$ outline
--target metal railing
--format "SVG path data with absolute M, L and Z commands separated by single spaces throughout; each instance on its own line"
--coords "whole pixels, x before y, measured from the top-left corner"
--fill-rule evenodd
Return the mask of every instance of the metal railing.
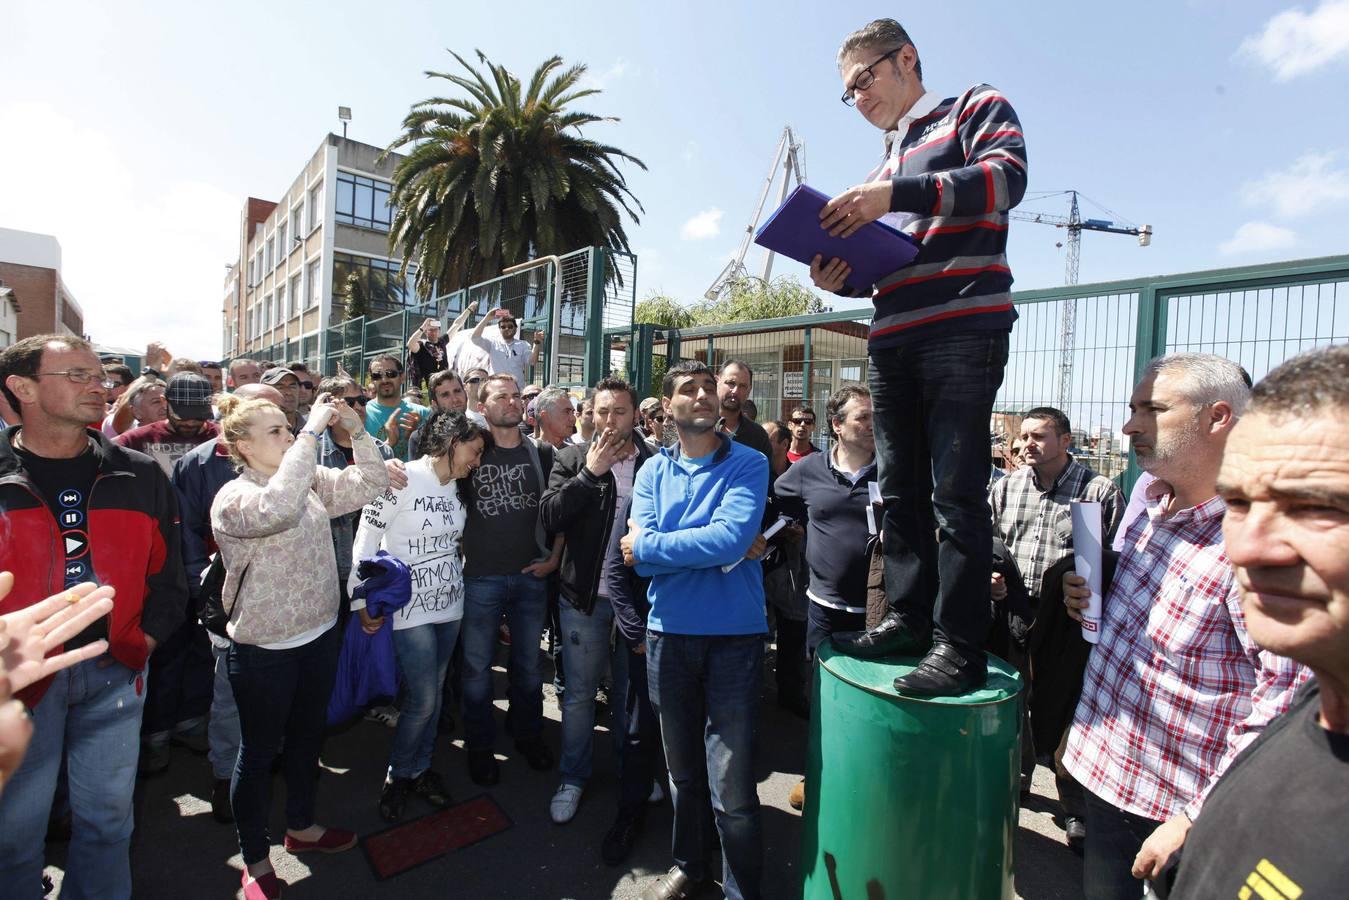
M 1349 256 L 1337 256 L 1019 292 L 1013 298 L 1019 318 L 1012 331 L 1009 360 L 995 406 L 994 430 L 1006 441 L 1025 410 L 1038 405 L 1059 405 L 1074 423 L 1078 450 L 1096 470 L 1132 483 L 1120 437 L 1131 389 L 1149 360 L 1162 353 L 1189 350 L 1217 353 L 1241 363 L 1256 380 L 1288 357 L 1313 346 L 1349 341 Z M 716 368 L 732 357 L 746 361 L 755 369 L 752 392 L 760 422 L 787 417 L 793 409 L 809 404 L 818 414 L 817 442 L 827 441 L 823 410 L 828 395 L 846 382 L 868 382 L 867 337 L 870 308 L 698 328 L 668 329 L 647 325 L 607 329 L 604 344 L 614 362 L 644 394 L 654 396 L 666 367 L 675 360 L 697 358 Z M 1070 397 L 1057 397 L 1061 361 L 1060 324 L 1069 302 L 1077 304 Z

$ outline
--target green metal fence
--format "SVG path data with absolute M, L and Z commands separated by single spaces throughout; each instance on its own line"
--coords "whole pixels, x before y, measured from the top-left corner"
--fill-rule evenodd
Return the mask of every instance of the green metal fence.
M 991 429 L 1005 442 L 1019 425 L 1020 413 L 1043 403 L 1062 407 L 1073 422 L 1079 450 L 1096 470 L 1113 477 L 1124 474 L 1128 455 L 1120 440 L 1131 387 L 1149 360 L 1162 353 L 1189 350 L 1217 353 L 1241 363 L 1256 380 L 1289 356 L 1317 345 L 1349 341 L 1349 256 L 1338 256 L 1020 292 L 1013 295 L 1019 317 L 1011 335 L 1010 356 Z M 734 357 L 750 363 L 755 374 L 751 397 L 759 408 L 759 421 L 786 417 L 801 404 L 813 406 L 822 424 L 824 403 L 831 392 L 847 382 L 867 382 L 866 338 L 870 308 L 683 330 L 643 326 L 610 329 L 605 335 L 612 368 L 624 370 L 646 395 L 654 395 L 666 366 L 674 360 L 697 358 L 715 367 Z M 1062 319 L 1070 303 L 1074 306 L 1076 325 L 1070 350 L 1062 342 Z M 1058 393 L 1065 356 L 1072 360 L 1069 396 Z M 822 425 L 816 441 L 828 439 Z
M 445 327 L 468 306 L 476 306 L 465 327 L 471 328 L 483 314 L 500 306 L 522 321 L 520 338 L 529 341 L 536 329 L 550 335 L 531 376 L 533 380 L 577 388 L 593 383 L 610 370 L 602 349 L 604 327 L 629 326 L 635 302 L 636 256 L 599 248 L 586 248 L 560 257 L 559 265 L 544 265 L 489 280 L 427 301 L 421 307 L 403 310 L 378 318 L 361 318 L 336 323 L 329 328 L 322 369 L 326 375 L 335 372 L 339 362 L 349 373 L 364 373 L 370 359 L 387 352 L 403 358 L 407 341 L 428 315 L 438 317 Z M 556 329 L 552 326 L 556 306 Z

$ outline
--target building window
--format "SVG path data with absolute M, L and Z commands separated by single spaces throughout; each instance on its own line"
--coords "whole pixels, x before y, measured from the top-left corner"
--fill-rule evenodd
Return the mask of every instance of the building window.
M 301 310 L 303 296 L 301 290 L 301 275 L 297 273 L 291 278 L 289 294 L 294 311 L 297 313 Z
M 276 292 L 276 303 L 278 320 L 282 322 L 289 320 L 292 314 L 291 310 L 287 304 L 288 300 L 285 283 L 278 285 Z
M 290 219 L 294 237 L 299 238 L 303 237 L 303 209 L 304 211 L 303 199 L 291 208 Z
M 264 331 L 270 331 L 275 321 L 273 317 L 274 308 L 273 305 L 273 297 L 269 294 L 264 301 Z
M 263 252 L 260 247 L 255 254 L 254 265 L 254 271 L 257 284 L 261 284 L 263 280 Z
M 406 278 L 400 280 L 398 272 L 399 263 L 391 260 L 370 258 L 337 253 L 334 258 L 332 290 L 335 310 L 344 308 L 349 278 L 354 275 L 372 311 L 393 310 L 416 304 L 415 293 L 413 289 L 414 271 L 411 266 Z
M 247 263 L 247 277 L 246 282 L 250 290 L 254 283 L 253 276 L 253 263 L 250 258 Z
M 322 223 L 322 195 L 323 185 L 321 181 L 309 189 L 308 202 L 306 232 L 311 232 Z
M 319 305 L 321 283 L 320 260 L 315 260 L 308 265 L 308 278 L 309 290 L 307 308 L 313 309 Z
M 287 222 L 284 221 L 279 224 L 277 234 L 277 260 L 279 265 L 281 260 L 285 259 L 289 252 L 289 246 L 287 242 Z
M 275 251 L 275 242 L 273 238 L 266 241 L 264 257 L 269 272 L 275 267 L 276 260 Z
M 392 210 L 389 204 L 391 186 L 387 183 L 339 171 L 337 178 L 335 217 L 339 222 L 380 231 L 389 231 Z

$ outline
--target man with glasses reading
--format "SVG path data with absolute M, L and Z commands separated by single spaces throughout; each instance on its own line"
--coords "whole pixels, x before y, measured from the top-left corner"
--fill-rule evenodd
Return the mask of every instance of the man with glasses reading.
M 803 405 L 791 414 L 789 424 L 791 440 L 787 450 L 787 458 L 790 463 L 795 463 L 818 450 L 811 441 L 816 422 L 815 412 L 811 407 Z
M 381 355 L 371 361 L 369 371 L 370 381 L 375 387 L 375 398 L 365 406 L 365 424 L 367 432 L 387 443 L 397 459 L 407 461 L 409 453 L 408 439 L 429 412 L 428 408 L 402 398 L 403 369 L 400 361 L 389 355 Z
M 917 240 L 921 248 L 914 263 L 878 280 L 870 292 L 875 306 L 869 337 L 870 372 L 879 485 L 885 501 L 883 532 L 888 615 L 871 631 L 834 636 L 835 645 L 851 655 L 926 654 L 914 671 L 895 680 L 896 691 L 917 697 L 958 694 L 982 685 L 987 677 L 983 643 L 989 627 L 992 531 L 985 490 L 988 479 L 988 423 L 1008 355 L 1009 332 L 1015 319 L 1010 291 L 1012 280 L 1005 253 L 1009 210 L 1021 200 L 1026 186 L 1026 155 L 1020 123 L 1008 100 L 994 88 L 982 83 L 950 98 L 925 90 L 917 49 L 899 22 L 881 18 L 846 37 L 836 58 L 845 91 L 842 100 L 885 134 L 884 155 L 865 183 L 847 189 L 822 209 L 820 227 L 845 238 L 867 223 L 881 219 Z M 848 296 L 849 260 L 815 258 L 810 269 L 815 286 Z

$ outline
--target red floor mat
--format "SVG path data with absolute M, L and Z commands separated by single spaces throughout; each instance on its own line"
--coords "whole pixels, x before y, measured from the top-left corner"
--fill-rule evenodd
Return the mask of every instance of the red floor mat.
M 376 878 L 381 880 L 400 874 L 449 852 L 475 843 L 509 828 L 513 823 L 496 802 L 489 795 L 482 795 L 465 802 L 364 838 L 360 844 Z

